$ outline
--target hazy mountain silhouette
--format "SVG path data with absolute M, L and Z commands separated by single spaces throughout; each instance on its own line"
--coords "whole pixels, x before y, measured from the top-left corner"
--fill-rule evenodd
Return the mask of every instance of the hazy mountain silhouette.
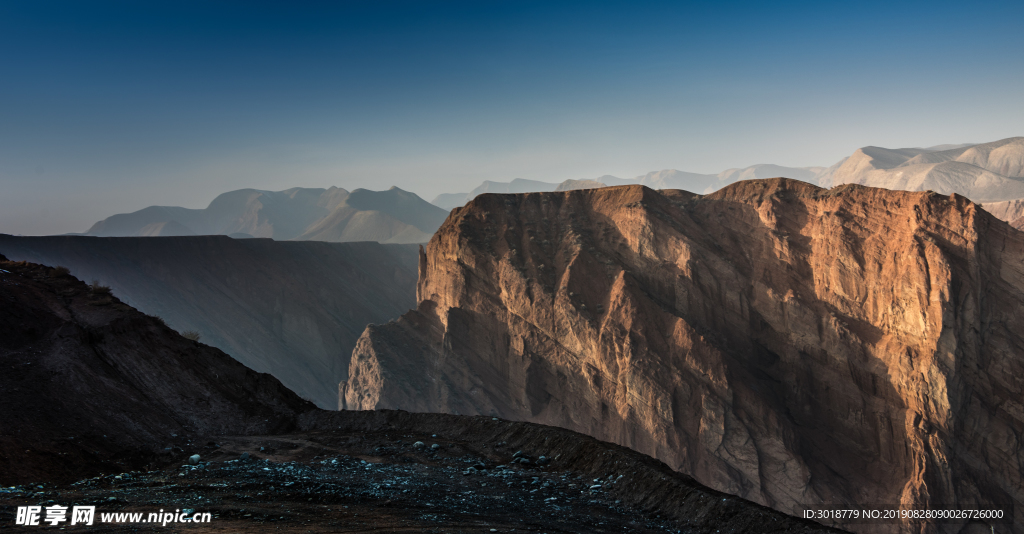
M 545 192 L 556 190 L 559 184 L 517 178 L 509 182 L 485 181 L 479 186 L 468 193 L 451 193 L 438 195 L 431 203 L 442 208 L 450 210 L 456 207 L 460 207 L 480 194 L 487 193 L 512 193 Z
M 809 167 L 797 168 L 768 164 L 759 164 L 741 169 L 735 168 L 725 170 L 718 174 L 703 174 L 670 169 L 655 171 L 630 179 L 619 178 L 612 175 L 605 175 L 592 179 L 569 179 L 557 184 L 530 180 L 516 179 L 510 182 L 485 181 L 478 187 L 469 193 L 440 194 L 430 203 L 448 210 L 462 206 L 480 194 L 487 193 L 518 193 L 563 191 L 603 187 L 641 184 L 654 189 L 678 189 L 701 194 L 711 193 L 731 183 L 743 180 L 782 177 L 817 183 L 820 176 L 830 169 L 822 167 Z
M 608 185 L 596 180 L 583 179 L 585 180 L 566 180 L 559 184 L 555 191 L 566 191 L 582 189 L 589 189 L 605 187 Z
M 379 192 L 358 189 L 350 193 L 342 188 L 332 187 L 327 189 L 294 188 L 278 192 L 244 189 L 218 195 L 206 209 L 190 209 L 178 207 L 152 206 L 132 213 L 115 215 L 94 224 L 85 234 L 102 237 L 171 236 L 194 235 L 229 235 L 272 238 L 276 240 L 312 240 L 338 242 L 371 241 L 390 243 L 411 243 L 426 242 L 448 213 L 413 194 L 395 187 Z
M 393 187 L 386 191 L 355 190 L 327 216 L 310 227 L 296 239 L 339 242 L 356 241 L 376 241 L 384 243 L 425 243 L 447 217 L 447 212 L 425 201 L 413 193 Z
M 931 190 L 944 195 L 958 193 L 978 202 L 1004 201 L 1024 197 L 1024 137 L 1013 137 L 994 142 L 975 145 L 940 145 L 932 149 L 922 148 L 889 149 L 871 146 L 859 149 L 830 172 L 824 173 L 819 183 L 826 187 L 850 183 L 890 189 L 918 191 Z

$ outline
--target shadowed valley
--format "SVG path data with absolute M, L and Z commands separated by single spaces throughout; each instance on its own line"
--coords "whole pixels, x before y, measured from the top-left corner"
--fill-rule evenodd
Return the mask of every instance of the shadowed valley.
M 68 267 L 75 276 L 111 287 L 115 296 L 151 315 L 158 316 L 177 332 L 195 331 L 203 342 L 221 349 L 250 368 L 273 375 L 298 394 L 324 408 L 336 407 L 337 381 L 345 380 L 352 347 L 367 324 L 388 322 L 415 304 L 417 246 L 368 243 L 280 242 L 267 239 L 234 239 L 224 236 L 101 238 L 77 236 L 19 237 L 0 235 L 0 252 L 9 258 Z

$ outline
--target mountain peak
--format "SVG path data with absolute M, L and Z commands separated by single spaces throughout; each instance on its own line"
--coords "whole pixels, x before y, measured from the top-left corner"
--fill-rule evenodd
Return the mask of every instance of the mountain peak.
M 956 193 L 966 196 L 977 202 L 992 202 L 1024 198 L 1024 137 L 1012 137 L 993 142 L 969 145 L 931 147 L 938 150 L 915 148 L 889 149 L 871 146 L 861 148 L 828 174 L 820 183 L 828 186 L 848 183 L 855 183 L 897 190 L 932 190 L 945 195 Z

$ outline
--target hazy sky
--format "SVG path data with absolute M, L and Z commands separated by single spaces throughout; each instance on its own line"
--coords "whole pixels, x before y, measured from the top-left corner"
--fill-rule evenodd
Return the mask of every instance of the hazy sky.
M 830 165 L 864 145 L 895 147 L 990 141 L 1024 134 L 1024 2 L 710 2 L 706 4 L 620 2 L 253 2 L 47 2 L 0 2 L 0 233 L 42 234 L 85 231 L 97 219 L 155 204 L 203 207 L 218 193 L 245 187 L 278 190 L 296 186 L 385 189 L 393 184 L 431 199 L 438 193 L 467 191 L 483 180 L 593 178 L 607 173 L 626 178 L 665 168 L 712 173 L 762 162 L 794 166 Z

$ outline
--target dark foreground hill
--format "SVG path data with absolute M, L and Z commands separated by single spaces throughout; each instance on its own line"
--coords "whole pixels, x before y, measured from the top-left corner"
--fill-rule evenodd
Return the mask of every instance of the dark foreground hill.
M 0 235 L 0 253 L 11 259 L 66 266 L 73 275 L 90 282 L 97 280 L 111 288 L 115 296 L 148 314 L 161 317 L 173 330 L 198 332 L 203 342 L 221 349 L 252 369 L 273 374 L 293 391 L 327 409 L 337 406 L 337 382 L 346 378 L 351 351 L 366 324 L 386 323 L 414 305 L 417 246 L 365 243 L 279 242 L 266 239 L 237 240 L 222 236 L 127 238 L 98 238 L 81 236 L 17 237 Z
M 649 457 L 566 430 L 491 418 L 397 412 L 326 412 L 304 402 L 269 375 L 254 373 L 218 350 L 184 338 L 158 321 L 125 305 L 100 287 L 91 287 L 57 269 L 0 258 L 0 492 L 0 526 L 15 527 L 17 506 L 96 505 L 95 532 L 167 531 L 167 527 L 146 522 L 149 513 L 170 509 L 212 514 L 208 525 L 169 524 L 170 531 L 211 532 L 272 529 L 288 532 L 365 532 L 369 530 L 419 532 L 821 532 L 824 528 L 706 488 Z M 102 523 L 107 513 L 142 513 L 138 523 Z
M 1024 530 L 1024 322 L 1024 235 L 960 195 L 894 191 L 849 185 L 826 190 L 790 179 L 739 181 L 707 196 L 635 186 L 515 195 L 482 195 L 453 212 L 426 248 L 420 262 L 417 309 L 393 323 L 368 327 L 354 351 L 348 382 L 341 384 L 342 408 L 383 408 L 499 416 L 570 428 L 650 454 L 710 486 L 795 514 L 808 503 L 856 505 L 877 503 L 1002 508 Z M 961 525 L 941 527 L 956 533 Z
M 103 287 L 91 287 L 59 269 L 23 262 L 11 262 L 0 256 L 0 378 L 0 429 L 0 483 L 63 479 L 121 464 L 134 465 L 173 442 L 176 434 L 263 434 L 293 429 L 297 414 L 314 409 L 268 374 L 255 373 L 217 349 L 183 338 L 156 318 L 141 313 L 121 302 Z

